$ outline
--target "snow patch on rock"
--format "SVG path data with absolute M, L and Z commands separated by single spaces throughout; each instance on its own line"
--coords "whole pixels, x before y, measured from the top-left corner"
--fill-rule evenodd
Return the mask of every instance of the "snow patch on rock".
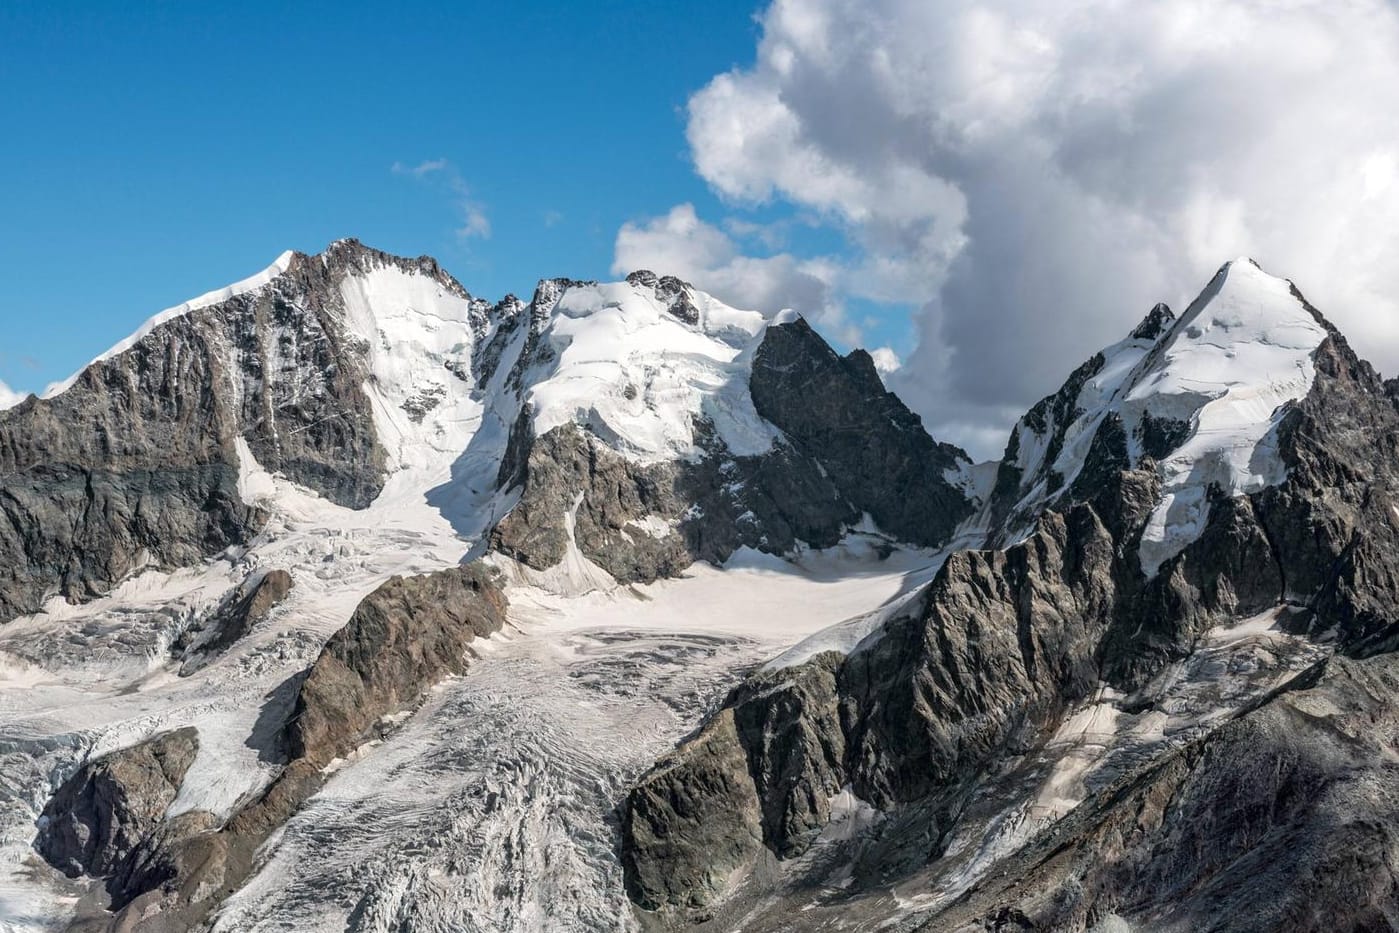
M 1314 355 L 1329 333 L 1297 296 L 1289 282 L 1266 274 L 1250 260 L 1238 260 L 1228 265 L 1177 324 L 1137 378 L 1122 407 L 1129 427 L 1144 414 L 1190 421 L 1193 428 L 1188 439 L 1160 464 L 1164 496 L 1150 520 L 1142 540 L 1141 565 L 1149 576 L 1198 537 L 1208 521 L 1208 489 L 1216 485 L 1228 496 L 1249 494 L 1283 482 L 1287 472 L 1278 454 L 1276 433 L 1287 405 L 1306 397 L 1316 377 Z
M 1239 259 L 1225 265 L 1180 319 L 1158 333 L 1146 328 L 1102 351 L 1100 364 L 1085 380 L 1065 412 L 1043 411 L 1043 424 L 1023 417 L 1013 431 L 1014 466 L 1021 470 L 1022 486 L 1012 513 L 1025 526 L 1006 530 L 1011 541 L 1030 533 L 1035 516 L 1078 479 L 1098 431 L 1111 416 L 1121 419 L 1132 467 L 1146 459 L 1142 438 L 1149 422 L 1179 426 L 1183 439 L 1156 464 L 1163 483 L 1162 497 L 1146 528 L 1140 552 L 1143 571 L 1150 576 L 1200 536 L 1208 520 L 1208 491 L 1215 486 L 1227 497 L 1249 494 L 1284 481 L 1287 472 L 1278 455 L 1276 432 L 1288 405 L 1306 397 L 1316 376 L 1314 356 L 1329 332 L 1288 281 L 1268 275 L 1249 259 Z

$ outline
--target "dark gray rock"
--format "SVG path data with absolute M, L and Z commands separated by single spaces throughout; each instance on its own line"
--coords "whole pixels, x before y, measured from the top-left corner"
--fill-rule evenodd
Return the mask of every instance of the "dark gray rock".
M 346 329 L 340 284 L 346 276 L 389 264 L 428 275 L 459 296 L 467 294 L 428 257 L 407 261 L 345 239 L 318 256 L 294 255 L 286 271 L 263 287 L 165 321 L 126 350 L 83 371 L 70 389 L 51 399 L 30 398 L 0 416 L 0 622 L 38 609 L 51 594 L 78 601 L 100 595 L 138 569 L 186 567 L 250 539 L 264 519 L 238 497 L 236 439 L 242 437 L 260 464 L 349 507 L 365 507 L 381 490 L 386 462 L 363 387 L 368 376 L 364 344 Z
M 41 829 L 34 846 L 47 861 L 71 878 L 84 874 L 105 878 L 122 871 L 131 855 L 162 823 L 165 811 L 178 794 L 185 775 L 199 748 L 197 730 L 190 727 L 156 735 L 134 746 L 110 753 L 85 764 L 61 786 L 45 807 L 40 821 Z
M 623 853 L 633 896 L 650 909 L 708 903 L 722 892 L 710 886 L 704 868 L 674 857 L 690 824 L 741 839 L 753 799 L 760 815 L 761 843 L 779 858 L 801 854 L 829 817 L 829 798 L 848 783 L 859 798 L 888 809 L 956 788 L 1010 749 L 1021 749 L 1056 721 L 1069 704 L 1088 695 L 1098 682 L 1097 647 L 1116 603 L 1113 538 L 1089 505 L 1081 505 L 1067 516 L 1051 514 L 1030 540 L 1007 551 L 966 551 L 952 555 L 925 595 L 920 610 L 889 622 L 881 639 L 846 658 L 827 654 L 792 670 L 767 673 L 736 691 L 725 704 L 737 725 L 732 734 L 708 734 L 702 753 L 683 745 L 660 771 L 645 776 L 625 804 Z M 692 820 L 648 829 L 648 836 L 664 838 L 668 847 L 656 850 L 633 831 L 639 820 L 630 812 L 653 796 L 657 778 L 673 789 L 666 795 L 687 800 Z M 717 783 L 695 776 L 711 759 L 736 757 L 746 762 L 746 780 Z M 744 852 L 748 865 L 763 854 L 752 846 Z M 716 752 L 722 740 L 733 747 Z
M 799 454 L 819 464 L 854 511 L 869 514 L 881 529 L 904 542 L 936 547 L 946 543 L 973 509 L 965 494 L 945 478 L 947 473 L 970 463 L 966 454 L 953 446 L 933 441 L 917 416 L 885 388 L 868 353 L 858 349 L 843 358 L 837 355 L 803 319 L 769 327 L 755 355 L 750 385 L 757 413 L 783 431 Z
M 1166 303 L 1158 303 L 1132 332 L 1130 337 L 1137 339 L 1155 341 L 1168 332 L 1175 320 L 1175 315 Z
M 1085 931 L 1109 915 L 1119 917 L 1134 929 L 1225 931 L 1391 930 L 1399 896 L 1399 800 L 1392 791 L 1397 778 L 1399 662 L 1393 654 L 1362 661 L 1335 658 L 1294 681 L 1291 687 L 1207 736 L 1102 792 L 1010 859 L 981 887 L 917 927 L 925 931 L 997 929 L 997 918 L 1015 916 L 1026 930 Z
M 1100 792 L 1080 810 L 1102 821 L 1104 835 L 1054 836 L 1039 849 L 1047 879 L 1040 901 L 972 899 L 976 912 L 931 917 L 927 929 L 1087 929 L 1115 910 L 1152 929 L 1162 916 L 1174 919 L 1161 929 L 1323 929 L 1331 916 L 1365 929 L 1396 909 L 1392 867 L 1398 864 L 1388 787 L 1390 723 L 1399 704 L 1388 665 L 1399 638 L 1399 421 L 1385 385 L 1334 331 L 1317 354 L 1318 377 L 1309 395 L 1285 414 L 1278 435 L 1287 481 L 1252 496 L 1214 500 L 1202 535 L 1147 580 L 1137 559 L 1142 529 L 1160 494 L 1153 461 L 1127 471 L 1121 422 L 1102 422 L 1080 481 L 1065 489 L 1028 539 L 1006 550 L 956 552 L 925 591 L 919 611 L 898 617 L 851 655 L 761 677 L 732 693 L 715 722 L 733 721 L 732 730 L 706 729 L 702 755 L 685 743 L 639 783 L 624 808 L 623 853 L 630 889 L 638 905 L 696 919 L 734 891 L 734 879 L 802 854 L 825 822 L 834 788 L 846 787 L 889 817 L 856 853 L 854 893 L 910 876 L 939 859 L 966 806 L 980 787 L 1040 746 L 1104 681 L 1149 709 L 1158 678 L 1192 656 L 1209 630 L 1267 610 L 1288 606 L 1289 626 L 1357 658 L 1375 658 L 1375 668 L 1334 661 L 1350 683 L 1288 710 L 1294 699 L 1273 701 L 1189 753 L 1135 770 L 1126 788 Z M 1070 413 L 1053 397 L 1036 412 L 1047 435 Z M 711 872 L 702 853 L 713 838 L 744 841 L 728 845 Z M 1350 747 L 1364 723 L 1378 729 L 1367 751 Z M 1283 888 L 1290 894 L 1249 915 L 1247 904 Z M 684 818 L 669 820 L 657 800 L 684 800 Z M 834 698 L 809 689 L 829 664 Z M 995 877 L 1020 878 L 1032 869 L 1014 861 Z M 717 761 L 730 762 L 724 782 L 703 777 Z M 766 882 L 750 882 L 745 898 L 763 898 Z M 1062 862 L 1067 848 L 1075 853 L 1072 872 Z
M 176 655 L 184 660 L 180 673 L 186 676 L 201 668 L 210 659 L 233 645 L 269 614 L 289 594 L 294 581 L 286 570 L 274 569 L 253 575 L 224 599 L 208 618 L 182 634 L 173 647 Z
M 763 847 L 760 806 L 748 768 L 748 759 L 737 736 L 732 708 L 721 710 L 676 757 L 663 759 L 629 797 L 621 819 L 627 843 L 621 853 L 629 896 L 644 909 L 655 910 L 664 907 L 702 908 L 728 885 L 733 872 L 746 865 Z M 715 819 L 715 800 L 723 800 L 723 819 Z
M 1067 431 L 1084 412 L 1078 406 L 1078 400 L 1085 384 L 1101 372 L 1106 360 L 1100 352 L 1076 369 L 1057 392 L 1043 399 L 1029 410 L 1013 431 L 1000 466 L 988 508 L 991 528 L 1000 534 L 993 534 L 993 543 L 1005 543 L 1013 537 L 1016 530 L 1032 521 L 1035 514 L 1016 510 L 1023 496 L 1041 482 L 1045 483 L 1046 497 L 1043 504 L 1034 504 L 1031 508 L 1041 508 L 1059 501 L 1065 490 L 1065 479 L 1053 468 L 1064 446 Z M 1028 430 L 1046 439 L 1046 452 L 1036 472 L 1028 477 L 1017 464 L 1022 424 Z M 1125 454 L 1114 464 L 1099 464 L 1098 474 L 1107 466 L 1120 470 L 1127 466 Z M 1094 439 L 1094 450 L 1100 457 L 1106 452 Z M 1150 318 L 1137 329 L 1150 333 Z
M 678 517 L 684 508 L 676 492 L 677 464 L 641 465 L 628 460 L 579 427 L 571 424 L 556 428 L 530 444 L 524 470 L 514 470 L 523 483 L 520 501 L 491 534 L 494 548 L 538 570 L 553 566 L 563 560 L 572 539 L 580 550 L 621 582 L 648 581 L 677 574 L 693 562 L 679 533 L 673 530 L 659 537 L 638 523 L 649 516 Z M 514 431 L 528 433 L 528 420 L 523 418 Z M 517 435 L 512 435 L 510 450 L 518 450 Z

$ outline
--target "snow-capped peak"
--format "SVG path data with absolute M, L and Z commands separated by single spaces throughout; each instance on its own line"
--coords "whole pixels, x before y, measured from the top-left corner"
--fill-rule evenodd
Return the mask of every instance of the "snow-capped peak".
M 1248 494 L 1282 482 L 1287 473 L 1276 450 L 1276 431 L 1286 406 L 1308 394 L 1315 378 L 1314 355 L 1329 333 L 1289 281 L 1266 274 L 1253 260 L 1240 259 L 1225 266 L 1145 362 L 1123 402 L 1122 413 L 1130 434 L 1147 419 L 1190 426 L 1188 438 L 1159 461 L 1164 494 L 1146 529 L 1142 544 L 1142 566 L 1149 575 L 1196 538 L 1208 520 L 1208 489 L 1215 484 L 1227 495 Z
M 1167 307 L 1159 304 L 1127 339 L 1107 348 L 1079 369 L 1059 393 L 1044 400 L 1015 426 L 1006 467 L 1019 473 L 1014 505 L 1003 505 L 1012 538 L 1025 531 L 1036 513 L 1071 488 L 1086 463 L 1100 428 L 1111 418 L 1118 419 L 1125 434 L 1128 462 L 1135 467 L 1151 460 L 1162 477 L 1162 497 L 1145 530 L 1141 550 L 1142 569 L 1149 576 L 1198 537 L 1207 522 L 1209 489 L 1215 485 L 1227 496 L 1247 494 L 1281 482 L 1287 473 L 1276 451 L 1276 429 L 1287 405 L 1306 396 L 1315 377 L 1314 354 L 1329 334 L 1325 325 L 1287 280 L 1271 276 L 1246 256 L 1226 264 L 1180 318 L 1173 320 Z
M 538 339 L 525 380 L 525 401 L 531 408 L 535 436 L 568 422 L 583 424 L 621 453 L 645 460 L 687 458 L 696 453 L 695 420 L 708 421 L 733 454 L 759 454 L 770 448 L 777 431 L 757 415 L 747 388 L 752 355 L 768 324 L 760 313 L 736 310 L 686 286 L 683 292 L 668 291 L 669 278 L 652 281 L 634 274 L 628 281 L 608 284 L 574 283 L 549 297 L 552 304 L 547 321 L 540 322 Z

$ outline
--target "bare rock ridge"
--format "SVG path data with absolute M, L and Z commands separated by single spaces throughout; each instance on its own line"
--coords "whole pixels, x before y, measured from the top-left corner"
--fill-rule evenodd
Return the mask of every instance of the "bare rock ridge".
M 1005 550 L 955 552 L 917 603 L 849 656 L 828 653 L 796 668 L 765 672 L 737 689 L 704 727 L 641 780 L 623 806 L 623 862 L 632 899 L 665 925 L 685 918 L 776 931 L 793 904 L 819 904 L 816 892 L 839 887 L 842 916 L 879 917 L 878 896 L 891 882 L 944 879 L 959 833 L 977 833 L 977 809 L 1029 768 L 1072 713 L 1108 693 L 1119 716 L 1166 715 L 1173 690 L 1215 633 L 1262 614 L 1293 634 L 1339 656 L 1285 690 L 1239 702 L 1238 721 L 1177 750 L 1168 743 L 1103 787 L 994 875 L 1003 880 L 925 914 L 926 929 L 1086 930 L 1113 914 L 1154 929 L 1334 929 L 1333 918 L 1349 918 L 1362 929 L 1394 906 L 1399 866 L 1389 821 L 1358 816 L 1393 811 L 1383 790 L 1392 741 L 1387 725 L 1360 740 L 1361 722 L 1389 722 L 1395 698 L 1388 684 L 1399 621 L 1399 421 L 1385 385 L 1316 314 L 1325 330 L 1310 391 L 1278 412 L 1277 451 L 1288 471 L 1280 484 L 1232 498 L 1215 486 L 1203 529 L 1149 577 L 1137 555 L 1171 475 L 1157 465 L 1171 449 L 1131 456 L 1121 417 L 1100 416 L 1081 443 L 1093 481 L 1050 488 L 1051 510 L 1036 517 L 1029 537 Z M 833 868 L 803 858 L 830 821 L 835 800 L 844 791 L 882 815 Z M 1112 355 L 1097 357 L 1023 421 L 1053 441 L 1053 425 L 1085 418 L 1077 399 Z M 1181 327 L 1159 308 L 1129 340 L 1143 363 Z M 1235 862 L 1252 851 L 1258 873 Z
M 883 385 L 869 354 L 859 348 L 840 358 L 803 318 L 770 327 L 755 357 L 751 386 L 757 413 L 781 428 L 798 453 L 817 462 L 852 512 L 871 515 L 876 525 L 901 541 L 932 547 L 944 546 L 973 509 L 965 494 L 947 479 L 970 460 L 966 453 L 951 445 L 936 442 L 924 429 L 920 419 Z
M 256 849 L 325 783 L 327 765 L 391 730 L 390 716 L 416 707 L 433 683 L 467 669 L 470 642 L 498 631 L 505 622 L 507 603 L 499 587 L 479 565 L 466 565 L 431 574 L 390 580 L 362 600 L 348 624 L 333 636 L 303 679 L 284 734 L 290 757 L 278 778 L 259 796 L 221 823 L 200 812 L 162 819 L 198 744 L 194 729 L 181 730 L 117 753 L 75 776 L 51 802 L 39 850 L 58 868 L 107 878 L 113 912 L 107 921 L 84 929 L 168 933 L 192 929 L 254 870 Z M 111 842 L 86 828 L 115 825 Z

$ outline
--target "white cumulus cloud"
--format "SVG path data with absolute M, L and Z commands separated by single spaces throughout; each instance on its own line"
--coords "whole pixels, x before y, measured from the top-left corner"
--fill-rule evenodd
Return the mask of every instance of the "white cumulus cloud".
M 777 202 L 815 213 L 846 236 L 850 255 L 809 259 L 830 270 L 821 306 L 839 306 L 844 294 L 912 305 L 920 339 L 890 380 L 940 435 L 989 455 L 1011 420 L 1097 348 L 1122 336 L 1159 299 L 1180 307 L 1224 261 L 1246 254 L 1297 284 L 1381 369 L 1399 369 L 1399 103 L 1399 7 L 1389 0 L 1078 0 L 1054 4 L 1031 0 L 777 0 L 764 14 L 755 64 L 717 76 L 689 101 L 688 139 L 698 173 L 735 207 Z M 754 275 L 732 241 L 710 226 L 696 242 L 674 248 L 726 282 L 740 305 L 749 286 L 767 297 L 785 278 L 769 267 Z M 646 225 L 623 231 L 622 239 L 658 246 L 667 231 Z M 756 262 L 802 271 L 804 258 L 785 254 Z
M 0 380 L 0 410 L 8 409 L 18 404 L 27 397 L 27 393 L 22 393 L 14 391 L 4 382 Z
M 729 305 L 772 314 L 790 307 L 801 311 L 826 332 L 847 343 L 858 340 L 859 331 L 847 320 L 843 306 L 831 286 L 839 271 L 831 260 L 819 258 L 800 259 L 784 252 L 760 258 L 742 254 L 738 243 L 725 231 L 700 219 L 691 203 L 674 206 L 667 214 L 642 222 L 625 224 L 616 236 L 612 274 L 623 275 L 642 268 L 683 278 Z

